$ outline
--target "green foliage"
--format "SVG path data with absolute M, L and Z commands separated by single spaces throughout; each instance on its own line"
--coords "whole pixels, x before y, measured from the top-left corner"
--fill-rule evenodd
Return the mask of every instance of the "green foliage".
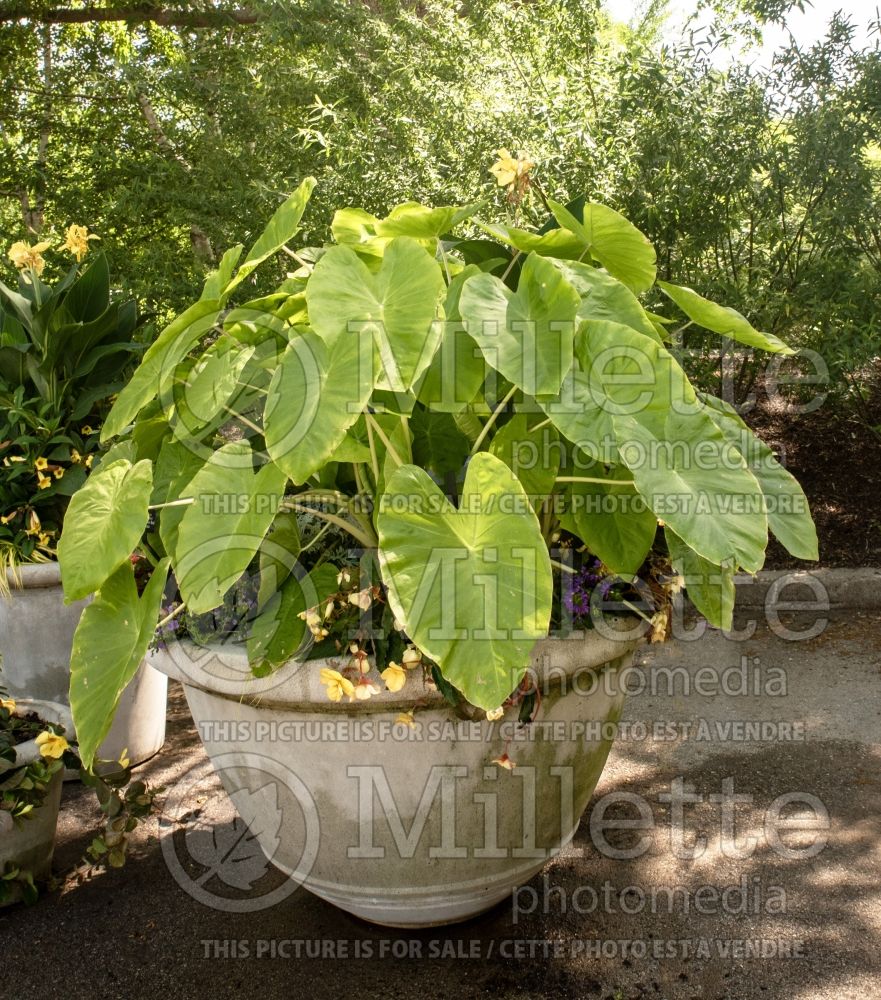
M 122 387 L 124 376 L 140 346 L 132 340 L 138 323 L 135 301 L 112 298 L 107 260 L 100 252 L 82 272 L 76 263 L 58 283 L 51 287 L 41 279 L 43 263 L 38 252 L 33 265 L 21 268 L 16 291 L 0 282 L 0 451 L 3 466 L 0 483 L 0 562 L 45 559 L 54 553 L 54 544 L 71 494 L 83 483 L 97 440 L 92 424 L 98 424 L 107 399 Z
M 472 704 L 493 711 L 513 693 L 524 677 L 533 647 L 566 603 L 566 587 L 551 560 L 570 572 L 597 553 L 628 584 L 638 571 L 652 576 L 664 559 L 649 558 L 660 521 L 668 526 L 671 554 L 715 625 L 730 625 L 730 593 L 711 599 L 711 576 L 761 568 L 770 522 L 781 540 L 799 554 L 816 556 L 813 527 L 800 489 L 724 403 L 699 395 L 664 342 L 665 317 L 649 316 L 632 289 L 597 264 L 570 261 L 568 236 L 513 257 L 500 245 L 478 248 L 486 270 L 474 265 L 474 247 L 450 234 L 428 238 L 435 211 L 411 205 L 399 218 L 402 236 L 370 223 L 358 240 L 315 248 L 295 274 L 271 294 L 234 309 L 198 336 L 191 332 L 192 306 L 131 380 L 138 392 L 120 395 L 105 426 L 125 431 L 110 453 L 104 477 L 93 477 L 76 499 L 95 544 L 88 582 L 101 584 L 77 631 L 74 645 L 72 702 L 87 761 L 102 736 L 124 683 L 147 647 L 169 565 L 183 602 L 164 617 L 217 613 L 247 648 L 253 672 L 263 675 L 293 656 L 351 655 L 354 680 L 325 677 L 332 697 L 370 695 L 363 665 L 368 638 L 380 669 L 395 655 L 437 670 Z M 647 245 L 628 220 L 589 204 L 560 214 L 581 247 L 592 220 L 602 219 L 603 247 Z M 208 373 L 223 356 L 224 417 L 193 424 L 189 394 L 207 399 L 193 372 Z M 144 535 L 139 553 L 159 565 L 139 599 L 130 565 L 119 560 L 133 533 L 138 507 Z M 438 357 L 462 334 L 482 356 L 482 369 L 442 361 L 431 392 L 423 392 Z M 61 554 L 65 581 L 78 545 L 80 528 L 69 526 Z M 712 326 L 719 325 L 709 303 L 687 301 Z M 400 667 L 390 664 L 383 677 L 392 691 L 402 684 Z M 357 570 L 341 534 L 368 559 Z M 451 406 L 445 372 L 466 396 Z M 344 209 L 334 219 L 366 219 L 362 210 Z M 632 285 L 642 269 L 616 268 Z M 336 225 L 335 236 L 350 241 L 352 228 Z M 518 182 L 522 197 L 531 182 L 526 174 Z M 467 216 L 443 209 L 444 220 Z

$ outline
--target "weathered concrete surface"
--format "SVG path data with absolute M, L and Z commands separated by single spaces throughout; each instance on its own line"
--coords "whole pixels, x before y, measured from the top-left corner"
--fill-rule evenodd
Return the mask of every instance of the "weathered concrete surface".
M 749 638 L 734 642 L 713 631 L 696 641 L 645 649 L 618 743 L 575 842 L 510 903 L 460 927 L 406 934 L 362 924 L 299 889 L 271 908 L 245 914 L 197 903 L 172 876 L 157 840 L 158 823 L 137 840 L 129 866 L 46 896 L 33 908 L 0 912 L 0 995 L 19 998 L 203 997 L 316 998 L 502 997 L 839 1000 L 844 997 L 881 1000 L 881 628 L 877 614 L 835 614 L 818 636 L 802 641 L 784 640 L 762 623 Z M 141 770 L 151 781 L 169 786 L 164 834 L 180 845 L 195 821 L 222 836 L 232 819 L 175 685 L 166 749 Z M 55 870 L 69 869 L 92 837 L 90 792 L 67 786 Z M 810 820 L 814 808 L 828 811 L 828 830 L 779 830 L 772 811 L 780 796 L 794 791 L 816 797 L 782 810 Z M 674 803 L 668 801 L 679 780 L 703 800 L 683 806 L 682 843 L 677 849 Z M 295 958 L 296 941 L 319 942 L 349 957 Z M 643 829 L 600 830 L 604 818 L 642 818 Z M 376 958 L 382 949 L 401 948 L 422 959 Z M 777 957 L 744 957 L 737 949 L 763 946 Z M 793 854 L 820 836 L 816 857 Z M 278 884 L 270 870 L 250 896 Z M 683 855 L 702 833 L 707 843 L 692 858 Z M 259 947 L 281 949 L 284 957 L 253 957 Z M 746 885 L 749 897 L 746 914 L 733 887 Z M 732 807 L 708 797 L 726 795 L 746 797 Z M 629 859 L 607 855 L 640 844 Z M 724 727 L 731 723 L 765 723 L 762 729 Z M 788 623 L 794 631 L 811 625 L 803 616 Z M 202 869 L 194 861 L 182 870 L 197 878 Z M 743 656 L 749 693 L 741 694 Z M 728 888 L 727 907 L 718 897 Z M 453 957 L 435 956 L 444 947 Z

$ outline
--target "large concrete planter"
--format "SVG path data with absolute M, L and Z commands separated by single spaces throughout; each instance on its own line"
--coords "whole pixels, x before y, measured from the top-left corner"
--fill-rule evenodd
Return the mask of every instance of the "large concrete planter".
M 2 683 L 12 697 L 69 704 L 70 656 L 74 633 L 87 600 L 64 605 L 59 566 L 56 562 L 21 566 L 19 572 L 21 588 L 7 572 L 11 593 L 9 597 L 0 597 L 0 653 L 2 657 Z M 164 743 L 167 699 L 167 678 L 145 663 L 123 694 L 112 728 L 98 752 L 100 758 L 116 760 L 126 748 L 132 761 L 138 764 L 154 755 Z M 65 724 L 69 734 L 73 732 L 69 719 Z
M 29 871 L 35 880 L 42 880 L 50 876 L 62 787 L 62 771 L 53 777 L 44 802 L 19 823 L 14 823 L 7 813 L 0 813 L 0 871 L 12 864 L 25 871 Z M 63 725 L 65 714 L 64 706 L 54 703 L 27 699 L 19 702 L 19 708 L 34 711 L 45 721 Z M 40 755 L 34 740 L 16 747 L 16 762 L 0 761 L 0 782 L 18 767 Z M 17 901 L 17 894 L 13 894 L 2 906 Z
M 270 860 L 311 892 L 364 919 L 391 926 L 416 927 L 454 923 L 489 909 L 534 875 L 574 835 L 612 746 L 608 725 L 620 717 L 625 695 L 618 682 L 620 668 L 630 663 L 637 639 L 614 639 L 591 632 L 585 637 L 544 640 L 535 649 L 534 668 L 544 696 L 536 725 L 520 728 L 513 708 L 498 722 L 459 720 L 440 694 L 424 683 L 421 670 L 412 671 L 402 692 L 378 694 L 368 701 L 330 703 L 318 676 L 321 666 L 340 667 L 336 661 L 290 662 L 269 678 L 253 679 L 240 647 L 200 649 L 185 641 L 153 657 L 154 665 L 183 682 L 189 705 L 206 749 L 226 789 L 237 803 L 244 793 L 250 815 L 243 817 Z M 492 762 L 506 752 L 518 765 L 510 772 Z M 399 713 L 414 710 L 415 730 L 395 721 Z

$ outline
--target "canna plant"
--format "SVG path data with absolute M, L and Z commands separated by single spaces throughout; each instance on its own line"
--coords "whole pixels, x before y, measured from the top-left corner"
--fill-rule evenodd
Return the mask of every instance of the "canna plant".
M 114 707 L 160 625 L 189 621 L 190 635 L 204 634 L 206 616 L 223 622 L 223 638 L 245 643 L 253 673 L 267 674 L 291 659 L 330 658 L 320 670 L 330 699 L 371 697 L 383 685 L 398 691 L 408 670 L 420 665 L 444 694 L 496 715 L 524 681 L 534 645 L 550 631 L 588 623 L 586 586 L 649 619 L 654 637 L 664 636 L 668 596 L 684 583 L 695 606 L 718 627 L 731 625 L 735 572 L 761 568 L 770 529 L 798 558 L 817 558 L 816 535 L 801 488 L 725 402 L 694 390 L 670 348 L 671 319 L 643 306 L 650 293 L 710 333 L 774 353 L 792 353 L 784 342 L 754 329 L 744 316 L 656 278 L 655 254 L 647 238 L 618 213 L 600 204 L 545 201 L 552 216 L 544 230 L 478 224 L 480 239 L 453 234 L 480 209 L 399 204 L 385 219 L 348 207 L 335 213 L 326 247 L 290 249 L 315 181 L 309 179 L 282 205 L 244 259 L 241 245 L 229 250 L 195 302 L 162 332 L 116 400 L 101 433 L 110 450 L 72 501 L 58 550 L 67 601 L 95 593 L 75 635 L 70 697 L 84 762 L 88 763 L 112 720 Z M 253 270 L 283 249 L 296 266 L 273 294 L 242 302 Z M 507 155 L 495 170 L 513 205 L 528 187 L 533 164 Z
M 84 481 L 98 447 L 98 426 L 107 400 L 124 385 L 124 373 L 141 347 L 132 339 L 138 324 L 136 302 L 113 297 L 105 254 L 99 252 L 85 268 L 81 265 L 95 236 L 79 225 L 69 227 L 63 249 L 76 259 L 63 276 L 51 286 L 44 279 L 45 253 L 52 245 L 48 240 L 32 245 L 19 240 L 7 252 L 18 275 L 16 289 L 0 282 L 0 557 L 0 592 L 6 585 L 5 566 L 52 559 L 69 498 Z

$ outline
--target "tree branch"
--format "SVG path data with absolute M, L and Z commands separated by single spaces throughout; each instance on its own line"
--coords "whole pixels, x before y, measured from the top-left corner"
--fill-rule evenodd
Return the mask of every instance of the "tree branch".
M 23 4 L 10 10 L 0 10 L 0 23 L 25 20 L 46 24 L 62 24 L 112 22 L 121 22 L 135 23 L 150 22 L 163 26 L 197 28 L 227 27 L 231 24 L 244 25 L 254 24 L 262 19 L 259 13 L 243 8 L 233 8 L 226 10 L 205 10 L 201 11 L 165 10 L 145 5 L 141 6 L 108 8 L 88 7 L 77 9 L 58 8 L 46 10 L 32 10 Z

